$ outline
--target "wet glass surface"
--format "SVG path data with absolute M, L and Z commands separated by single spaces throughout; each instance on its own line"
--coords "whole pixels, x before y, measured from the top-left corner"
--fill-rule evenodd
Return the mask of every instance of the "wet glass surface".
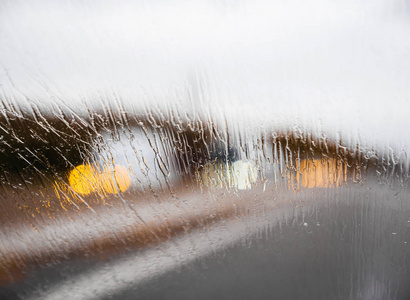
M 333 1 L 286 2 L 242 1 L 235 3 L 209 1 L 164 3 L 160 1 L 81 3 L 74 1 L 5 2 L 0 4 L 0 108 L 0 299 L 404 299 L 410 299 L 410 255 L 409 126 L 410 65 L 409 2 L 375 2 Z

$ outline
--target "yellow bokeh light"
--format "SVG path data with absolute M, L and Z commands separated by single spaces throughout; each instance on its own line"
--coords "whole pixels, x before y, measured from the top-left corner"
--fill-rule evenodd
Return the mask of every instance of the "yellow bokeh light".
M 102 172 L 98 168 L 88 164 L 80 165 L 71 171 L 68 178 L 69 185 L 78 193 L 82 195 L 88 195 L 92 193 L 101 193 L 112 194 L 125 191 L 131 186 L 131 179 L 128 170 L 124 167 L 119 165 L 111 166 L 104 166 Z
M 117 165 L 112 168 L 105 168 L 103 173 L 101 175 L 101 179 L 100 181 L 102 190 L 106 193 L 113 194 L 117 192 L 123 192 L 127 190 L 131 184 L 131 180 L 127 169 L 121 165 Z
M 297 176 L 297 183 L 303 187 L 310 188 L 315 188 L 334 187 L 342 185 L 344 174 L 343 170 L 342 165 L 338 164 L 335 159 L 327 159 L 323 160 L 317 159 L 312 160 L 305 160 L 300 162 L 300 172 Z
M 78 193 L 82 195 L 87 195 L 97 190 L 98 188 L 99 177 L 96 168 L 95 168 L 87 164 L 85 165 L 80 165 L 71 171 L 68 180 L 70 186 Z

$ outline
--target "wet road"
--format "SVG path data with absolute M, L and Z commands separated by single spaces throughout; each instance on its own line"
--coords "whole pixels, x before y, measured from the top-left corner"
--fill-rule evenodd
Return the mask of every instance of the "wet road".
M 264 192 L 254 193 L 254 210 L 246 215 L 227 218 L 176 235 L 163 243 L 141 249 L 128 248 L 102 260 L 92 256 L 73 259 L 37 269 L 23 280 L 2 288 L 1 293 L 7 299 L 248 299 L 407 299 L 410 295 L 409 283 L 410 241 L 410 195 L 408 187 L 404 186 L 394 188 L 390 185 L 380 185 L 374 176 L 364 184 L 354 184 L 338 188 L 311 189 L 298 192 L 268 190 Z M 248 195 L 237 199 L 252 201 Z

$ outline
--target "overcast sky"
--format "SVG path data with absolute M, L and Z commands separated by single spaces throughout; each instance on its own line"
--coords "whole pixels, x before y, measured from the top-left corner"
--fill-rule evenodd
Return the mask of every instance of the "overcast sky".
M 87 105 L 96 110 L 109 103 L 114 106 L 121 102 L 128 111 L 140 112 L 149 107 L 161 110 L 172 109 L 185 112 L 224 117 L 236 123 L 270 128 L 297 127 L 303 130 L 312 130 L 366 145 L 391 146 L 395 149 L 410 149 L 410 37 L 410 0 L 355 0 L 217 1 L 37 1 L 1 1 L 0 8 L 0 95 L 4 107 L 13 102 L 23 108 L 37 105 L 49 112 L 57 106 L 69 108 L 81 113 Z

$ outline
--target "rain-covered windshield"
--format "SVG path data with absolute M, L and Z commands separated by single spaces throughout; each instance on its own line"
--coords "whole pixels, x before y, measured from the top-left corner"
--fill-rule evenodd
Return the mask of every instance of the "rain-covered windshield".
M 0 2 L 0 299 L 408 299 L 410 295 L 410 195 L 408 183 L 410 140 L 406 132 L 410 125 L 410 1 L 321 1 L 107 1 L 94 2 L 37 0 Z

